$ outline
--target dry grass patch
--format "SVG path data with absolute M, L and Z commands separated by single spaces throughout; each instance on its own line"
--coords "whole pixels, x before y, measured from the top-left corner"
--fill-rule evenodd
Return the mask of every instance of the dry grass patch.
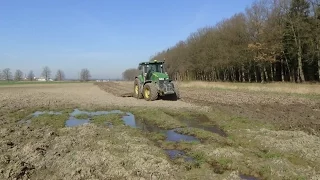
M 299 131 L 274 131 L 266 129 L 262 129 L 258 131 L 248 131 L 249 136 L 254 139 L 260 141 L 262 146 L 268 147 L 269 149 L 273 149 L 288 154 L 294 154 L 298 157 L 307 161 L 311 163 L 316 163 L 319 168 L 320 166 L 320 148 L 319 150 L 320 144 L 320 137 L 306 134 L 305 132 Z

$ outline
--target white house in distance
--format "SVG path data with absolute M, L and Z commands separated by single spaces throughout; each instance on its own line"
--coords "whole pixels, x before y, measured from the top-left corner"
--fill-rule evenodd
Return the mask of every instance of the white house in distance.
M 43 77 L 41 77 L 36 80 L 38 81 L 45 81 L 47 80 Z M 53 81 L 50 77 L 48 80 L 49 81 Z
M 36 80 L 38 81 L 46 81 L 46 79 L 41 77 Z

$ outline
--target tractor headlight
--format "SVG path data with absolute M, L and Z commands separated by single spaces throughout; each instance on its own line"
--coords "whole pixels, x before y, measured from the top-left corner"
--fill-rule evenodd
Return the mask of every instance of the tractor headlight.
M 164 80 L 164 78 L 159 78 L 159 80 Z

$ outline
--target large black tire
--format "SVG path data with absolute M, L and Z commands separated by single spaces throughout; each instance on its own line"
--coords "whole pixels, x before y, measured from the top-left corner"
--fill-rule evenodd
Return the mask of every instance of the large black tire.
M 145 100 L 149 101 L 153 101 L 157 99 L 158 99 L 158 90 L 154 84 L 152 83 L 146 83 L 144 86 L 143 91 L 143 95 Z
M 141 90 L 141 84 L 139 79 L 137 77 L 134 82 L 133 94 L 133 98 L 134 97 L 138 99 L 142 99 L 143 97 Z

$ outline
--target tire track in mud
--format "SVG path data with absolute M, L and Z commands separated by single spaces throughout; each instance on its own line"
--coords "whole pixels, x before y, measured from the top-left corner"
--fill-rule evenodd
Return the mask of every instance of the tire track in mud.
M 102 90 L 112 94 L 116 96 L 121 97 L 125 94 L 129 94 L 133 92 L 131 90 L 130 92 L 129 86 L 130 85 L 116 82 L 105 82 L 103 83 L 95 83 L 95 85 L 96 85 Z

